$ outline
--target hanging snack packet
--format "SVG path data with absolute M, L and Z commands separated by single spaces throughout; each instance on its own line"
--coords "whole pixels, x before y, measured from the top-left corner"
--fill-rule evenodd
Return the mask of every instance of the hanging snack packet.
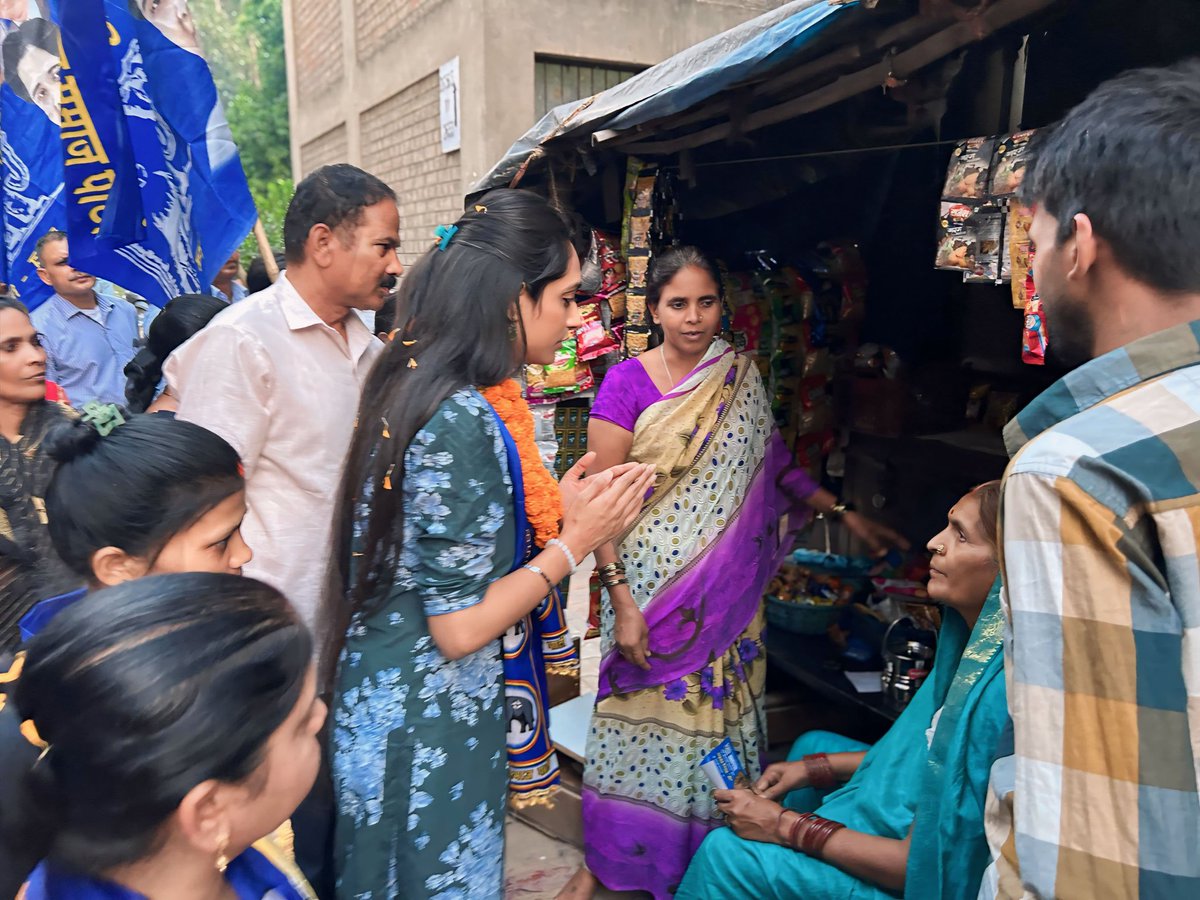
M 582 361 L 591 360 L 619 349 L 619 344 L 613 336 L 605 330 L 601 315 L 599 302 L 595 300 L 577 304 L 583 323 L 577 330 L 575 335 L 578 351 L 578 359 Z
M 935 263 L 937 269 L 973 271 L 975 267 L 975 258 L 977 251 L 977 241 L 975 229 L 970 223 L 977 209 L 976 205 L 946 201 L 941 204 L 940 233 Z
M 1048 339 L 1046 328 L 1046 319 L 1040 297 L 1033 293 L 1025 310 L 1022 355 L 1022 361 L 1027 364 L 1034 365 L 1044 365 Z
M 986 198 L 989 182 L 989 174 L 996 139 L 980 137 L 959 142 L 952 155 L 943 192 L 943 199 L 976 200 Z
M 624 328 L 625 356 L 629 358 L 636 357 L 647 350 L 650 336 L 649 326 L 628 324 Z
M 996 145 L 992 167 L 990 194 L 995 197 L 1004 197 L 1016 194 L 1020 188 L 1029 165 L 1033 162 L 1029 150 L 1031 139 L 1037 131 L 1029 130 L 1009 135 L 999 141 Z
M 1032 270 L 1032 243 L 1028 233 L 1032 222 L 1033 212 L 1031 208 L 1013 200 L 1009 205 L 1006 221 L 1006 242 L 1008 250 L 1006 257 L 1006 266 L 1010 271 L 1013 304 L 1015 308 L 1024 310 L 1028 299 L 1025 290 L 1026 280 Z
M 964 282 L 986 282 L 995 283 L 1000 279 L 1003 242 L 1003 211 L 997 207 L 986 205 L 979 208 L 969 220 L 969 225 L 975 230 L 976 248 L 973 267 L 964 274 Z

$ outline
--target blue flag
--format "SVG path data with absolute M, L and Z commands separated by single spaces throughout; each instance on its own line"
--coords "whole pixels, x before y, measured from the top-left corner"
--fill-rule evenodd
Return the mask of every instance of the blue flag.
M 4 38 L 5 84 L 0 90 L 4 160 L 5 265 L 22 298 L 34 307 L 49 294 L 36 275 L 33 249 L 38 237 L 54 226 L 68 232 L 71 265 L 129 289 L 160 306 L 181 293 L 207 292 L 212 278 L 254 225 L 255 210 L 236 149 L 209 70 L 183 0 L 51 0 L 51 21 L 29 19 Z M 54 46 L 53 73 L 43 72 L 42 46 Z

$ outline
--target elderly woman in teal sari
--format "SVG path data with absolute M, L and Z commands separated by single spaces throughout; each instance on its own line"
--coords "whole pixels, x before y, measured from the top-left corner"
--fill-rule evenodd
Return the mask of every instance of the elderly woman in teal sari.
M 587 747 L 583 804 L 586 865 L 559 895 L 563 900 L 590 897 L 599 881 L 612 890 L 644 890 L 660 900 L 671 896 L 706 833 L 722 824 L 708 783 L 697 767 L 701 758 L 728 737 L 756 777 L 765 748 L 763 591 L 793 543 L 786 532 L 804 523 L 809 508 L 833 514 L 872 547 L 904 542 L 899 536 L 848 509 L 791 464 L 791 456 L 775 425 L 769 400 L 755 365 L 717 337 L 721 314 L 719 274 L 697 250 L 683 246 L 657 256 L 648 281 L 647 306 L 663 333 L 663 344 L 610 370 L 591 411 L 588 449 L 596 452 L 595 470 L 632 461 L 654 465 L 657 481 L 638 518 L 615 546 L 600 547 L 597 558 L 610 601 L 602 610 L 602 658 L 598 696 Z
M 989 856 L 984 830 L 984 809 L 989 769 L 1007 717 L 996 541 L 999 482 L 990 482 L 969 493 L 950 511 L 947 527 L 928 543 L 933 556 L 928 594 L 946 605 L 934 670 L 887 734 L 872 747 L 828 733 L 812 732 L 798 739 L 787 762 L 770 765 L 751 790 L 716 791 L 717 801 L 731 827 L 710 833 L 691 863 L 676 898 L 803 898 L 807 900 L 899 897 L 951 900 L 975 896 Z

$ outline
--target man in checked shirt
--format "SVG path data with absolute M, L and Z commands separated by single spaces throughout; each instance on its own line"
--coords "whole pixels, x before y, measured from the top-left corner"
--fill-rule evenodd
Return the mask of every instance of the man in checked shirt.
M 1103 85 L 1044 138 L 1023 193 L 1034 206 L 1035 280 L 1047 312 L 1050 349 L 1076 368 L 1026 408 L 1005 432 L 1011 456 L 1000 512 L 1007 624 L 1006 660 L 1013 741 L 994 766 L 986 820 L 995 862 L 985 877 L 979 896 L 1058 898 L 1200 898 L 1200 800 L 1197 792 L 1200 757 L 1200 265 L 1200 64 L 1194 61 L 1169 68 L 1131 72 Z

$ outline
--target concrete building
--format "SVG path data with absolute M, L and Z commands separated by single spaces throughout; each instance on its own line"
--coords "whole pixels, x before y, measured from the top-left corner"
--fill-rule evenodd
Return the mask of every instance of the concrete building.
M 384 178 L 400 195 L 402 258 L 409 263 L 427 249 L 435 225 L 458 218 L 463 194 L 548 107 L 592 94 L 725 29 L 783 4 L 779 0 L 283 0 L 294 177 L 299 178 L 324 164 L 348 160 Z M 460 130 L 457 150 L 443 150 L 441 105 L 444 94 L 452 108 L 456 89 Z M 459 72 L 440 90 L 439 68 L 457 58 Z

